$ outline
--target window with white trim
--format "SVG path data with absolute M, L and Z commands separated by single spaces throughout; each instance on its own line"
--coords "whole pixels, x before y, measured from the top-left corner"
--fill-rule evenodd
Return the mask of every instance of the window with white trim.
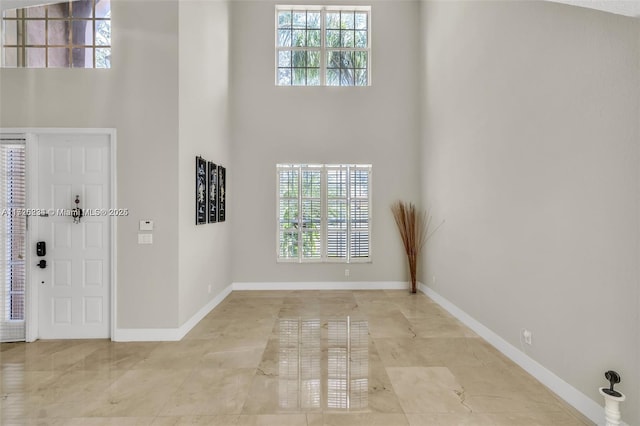
M 281 86 L 370 86 L 370 21 L 371 8 L 362 6 L 276 6 L 276 84 Z
M 335 165 L 280 164 L 277 167 L 277 233 L 277 261 L 307 262 L 370 262 L 371 220 L 371 165 L 347 164 Z
M 1 63 L 2 67 L 50 68 L 111 68 L 111 0 L 79 0 L 50 3 L 43 0 L 43 5 L 16 9 L 4 10 L 2 22 L 2 42 Z

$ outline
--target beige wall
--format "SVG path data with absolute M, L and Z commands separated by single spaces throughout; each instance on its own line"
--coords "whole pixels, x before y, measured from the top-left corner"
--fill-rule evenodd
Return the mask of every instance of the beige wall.
M 376 281 L 408 280 L 402 247 L 389 209 L 390 203 L 399 198 L 416 201 L 419 196 L 418 147 L 418 3 L 413 1 L 375 1 L 366 3 L 372 5 L 372 86 L 363 88 L 309 87 L 276 87 L 274 81 L 274 18 L 274 1 L 237 1 L 232 5 L 232 114 L 234 175 L 231 199 L 233 222 L 233 278 L 235 282 Z M 369 163 L 373 165 L 372 186 L 373 224 L 372 254 L 373 264 L 276 264 L 276 164 L 287 162 L 332 163 Z M 350 277 L 345 279 L 344 268 L 350 268 Z
M 533 346 L 523 348 L 529 356 L 602 405 L 597 388 L 606 384 L 602 373 L 613 368 L 624 377 L 619 388 L 629 396 L 622 415 L 628 424 L 640 424 L 639 402 L 639 307 L 638 260 L 639 212 L 638 203 L 640 82 L 639 21 L 591 10 L 543 2 L 423 2 L 422 37 L 424 44 L 423 82 L 423 198 L 432 209 L 435 221 L 447 221 L 428 244 L 423 282 L 518 348 L 521 327 L 533 331 Z
M 179 2 L 179 106 L 179 181 L 179 256 L 180 320 L 181 324 L 190 318 L 210 300 L 231 284 L 231 271 L 230 228 L 233 215 L 229 213 L 226 222 L 196 226 L 194 214 L 195 198 L 194 180 L 196 155 L 227 167 L 227 175 L 231 183 L 234 170 L 230 162 L 230 135 L 228 109 L 229 47 L 229 7 L 227 2 L 206 0 L 188 1 Z
M 176 161 L 178 152 L 178 1 L 114 1 L 112 5 L 113 27 L 113 67 L 107 70 L 61 69 L 0 69 L 0 127 L 112 127 L 117 129 L 118 207 L 129 209 L 130 216 L 118 219 L 118 328 L 161 328 L 178 326 L 178 180 Z M 138 222 L 143 219 L 155 220 L 154 245 L 137 245 Z

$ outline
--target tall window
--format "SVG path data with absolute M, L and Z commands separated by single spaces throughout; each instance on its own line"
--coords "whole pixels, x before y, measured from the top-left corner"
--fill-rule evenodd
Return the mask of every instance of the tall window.
M 276 6 L 276 84 L 286 86 L 370 86 L 370 7 L 331 7 L 309 6 Z
M 1 62 L 3 67 L 54 68 L 111 68 L 111 19 L 110 0 L 76 0 L 5 11 L 2 20 L 2 58 Z
M 277 166 L 278 186 L 278 261 L 313 262 L 365 262 L 370 260 L 371 216 L 371 165 L 316 165 L 282 164 Z

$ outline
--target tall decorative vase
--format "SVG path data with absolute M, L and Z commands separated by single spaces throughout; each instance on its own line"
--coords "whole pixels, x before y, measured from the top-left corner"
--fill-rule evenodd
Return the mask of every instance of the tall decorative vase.
M 417 293 L 417 268 L 420 251 L 426 241 L 429 222 L 426 218 L 426 213 L 418 211 L 414 204 L 398 201 L 392 205 L 391 209 L 400 234 L 407 257 L 410 274 L 411 284 L 411 293 Z
M 418 254 L 414 249 L 408 255 L 409 269 L 410 273 L 411 285 L 411 293 L 417 293 L 417 270 Z

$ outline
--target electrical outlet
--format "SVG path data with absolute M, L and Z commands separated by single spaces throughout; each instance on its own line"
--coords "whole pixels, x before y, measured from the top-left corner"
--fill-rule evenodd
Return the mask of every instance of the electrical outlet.
M 522 332 L 522 338 L 523 342 L 529 345 L 532 345 L 532 333 L 531 331 L 527 329 L 523 329 Z
M 345 269 L 345 273 L 344 271 L 345 277 L 349 277 L 350 275 L 350 271 L 349 269 Z
M 432 283 L 435 284 L 436 282 L 436 277 L 434 274 L 432 277 Z
M 208 286 L 208 293 L 210 294 L 212 291 L 212 286 L 210 283 Z

